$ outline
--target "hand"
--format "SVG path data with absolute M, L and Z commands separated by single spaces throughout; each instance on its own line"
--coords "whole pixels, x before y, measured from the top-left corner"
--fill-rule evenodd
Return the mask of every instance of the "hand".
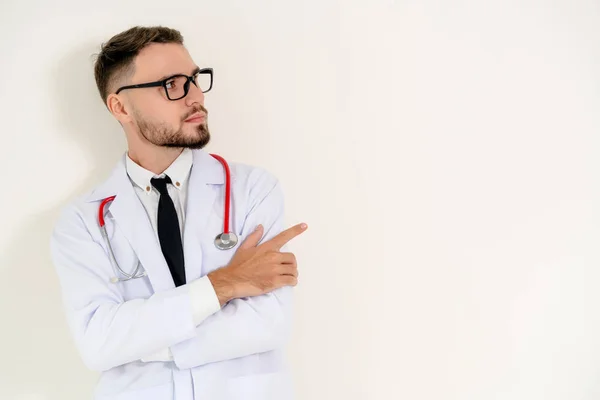
M 280 252 L 281 248 L 292 239 L 304 232 L 307 228 L 306 224 L 298 224 L 280 233 L 268 241 L 258 245 L 263 233 L 263 228 L 260 224 L 256 230 L 247 237 L 238 249 L 227 266 L 214 271 L 208 274 L 222 306 L 227 302 L 235 298 L 255 296 L 267 293 L 284 286 L 293 286 L 297 284 L 298 273 L 296 259 L 293 253 Z

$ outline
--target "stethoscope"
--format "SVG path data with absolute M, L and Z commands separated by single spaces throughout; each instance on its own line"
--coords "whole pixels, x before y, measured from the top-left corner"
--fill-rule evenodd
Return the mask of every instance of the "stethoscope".
M 238 242 L 238 238 L 236 234 L 230 230 L 230 215 L 231 193 L 230 171 L 229 166 L 225 159 L 215 154 L 209 154 L 214 158 L 218 160 L 223 166 L 226 180 L 225 187 L 224 222 L 223 232 L 218 234 L 214 239 L 214 243 L 217 249 L 222 250 L 227 250 L 233 248 Z M 117 277 L 113 277 L 109 280 L 113 283 L 121 281 L 127 281 L 133 279 L 145 277 L 147 272 L 140 270 L 140 263 L 138 262 L 136 268 L 132 273 L 128 273 L 122 270 L 117 262 L 109 240 L 105 224 L 104 215 L 104 211 L 106 204 L 113 201 L 116 196 L 111 196 L 102 200 L 98 212 L 98 218 L 101 234 L 108 250 L 109 259 L 113 267 L 117 269 L 123 276 L 122 278 Z

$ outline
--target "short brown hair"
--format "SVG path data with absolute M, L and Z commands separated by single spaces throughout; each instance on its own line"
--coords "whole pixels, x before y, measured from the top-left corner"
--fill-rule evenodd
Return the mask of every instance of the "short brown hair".
M 111 88 L 123 77 L 134 73 L 134 62 L 135 58 L 142 49 L 152 43 L 172 43 L 183 44 L 183 35 L 177 30 L 161 26 L 145 27 L 135 26 L 114 36 L 108 42 L 101 44 L 101 50 L 96 59 L 94 67 L 94 73 L 97 86 L 102 99 L 105 104 Z

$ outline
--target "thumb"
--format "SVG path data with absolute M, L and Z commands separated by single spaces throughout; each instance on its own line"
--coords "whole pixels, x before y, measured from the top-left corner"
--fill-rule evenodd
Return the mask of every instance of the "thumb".
M 264 229 L 262 225 L 260 223 L 255 229 L 242 243 L 239 248 L 241 249 L 245 249 L 249 248 L 256 247 L 260 241 L 262 237 Z

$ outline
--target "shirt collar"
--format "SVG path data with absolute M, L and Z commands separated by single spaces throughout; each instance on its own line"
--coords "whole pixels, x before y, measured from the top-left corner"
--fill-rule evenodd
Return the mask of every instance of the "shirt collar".
M 140 187 L 144 192 L 148 194 L 152 192 L 152 186 L 150 180 L 154 177 L 163 177 L 168 174 L 175 188 L 182 189 L 187 180 L 189 174 L 193 163 L 193 155 L 190 149 L 185 148 L 182 152 L 162 174 L 156 174 L 144 168 L 132 160 L 127 153 L 126 166 L 127 173 L 134 184 Z

